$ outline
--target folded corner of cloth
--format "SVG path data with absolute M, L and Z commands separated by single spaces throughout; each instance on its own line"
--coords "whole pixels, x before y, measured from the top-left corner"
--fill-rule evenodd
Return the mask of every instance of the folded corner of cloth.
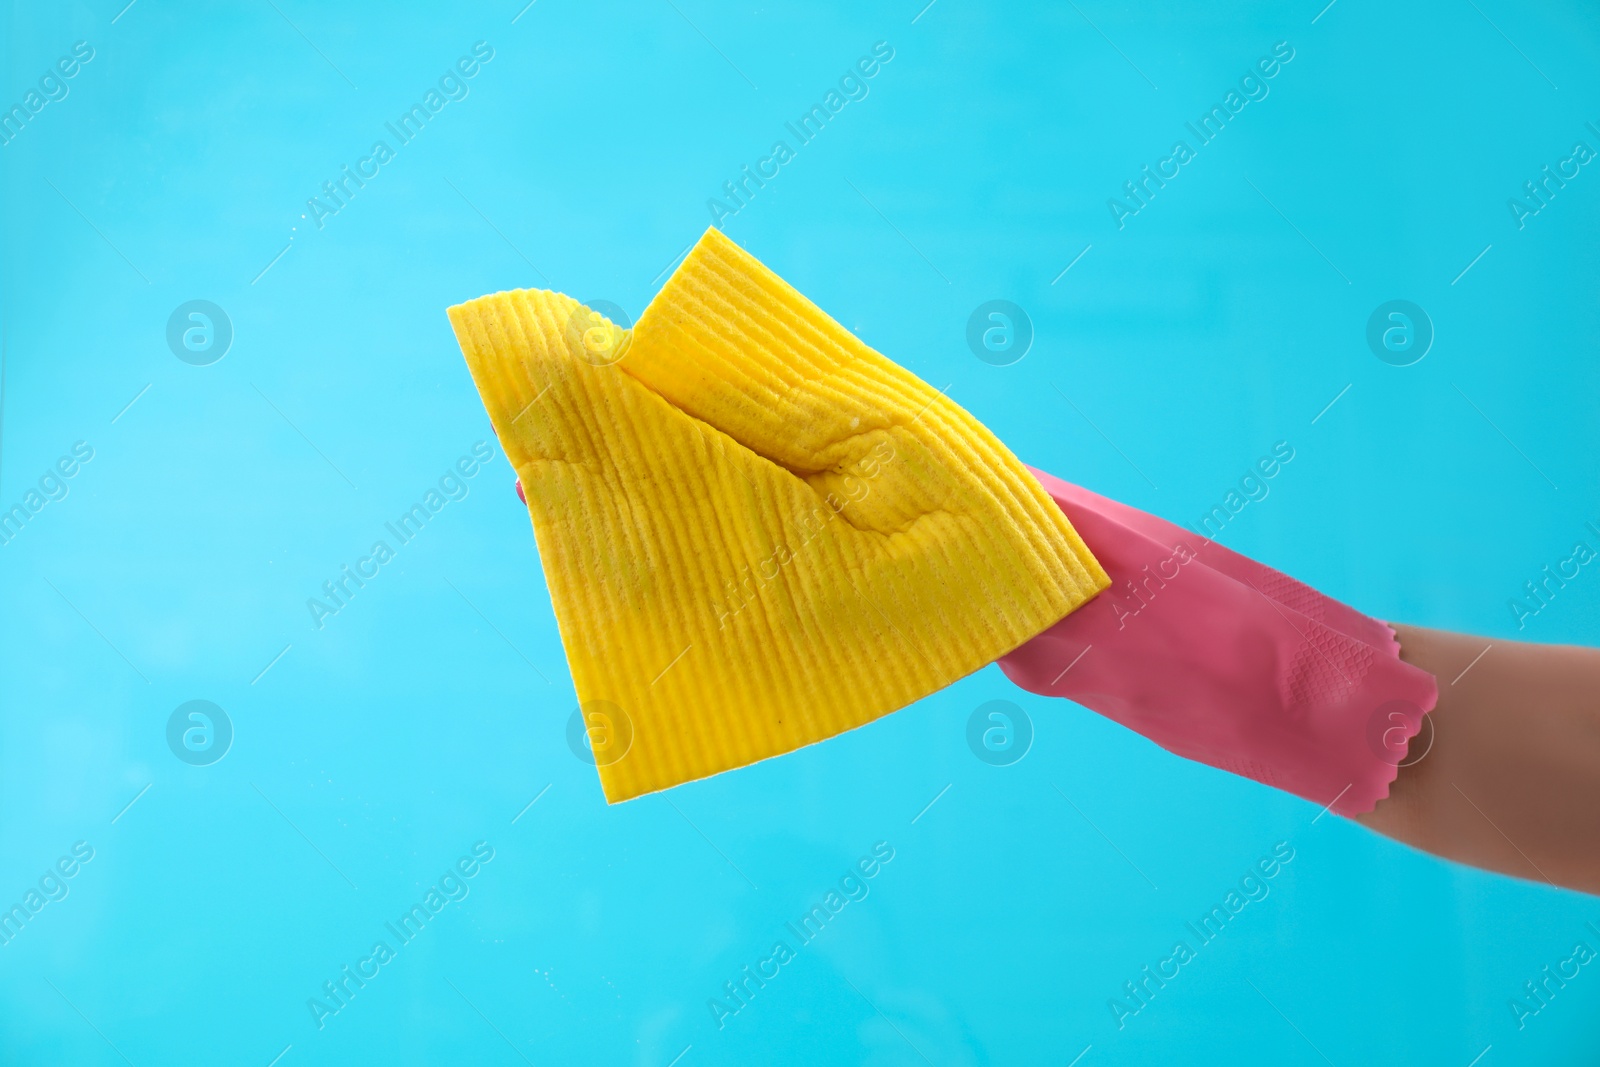
M 780 754 L 858 726 L 943 688 L 1032 638 L 1103 590 L 1110 579 L 1039 482 L 984 426 L 945 395 L 875 351 L 714 228 L 697 243 L 629 331 L 558 292 L 523 290 L 486 296 L 449 309 L 452 325 L 496 432 L 523 488 L 581 712 L 604 719 L 603 744 L 588 734 L 607 799 L 614 802 Z
M 1035 693 L 1066 697 L 1124 725 L 1179 755 L 1263 782 L 1346 816 L 1366 813 L 1384 798 L 1438 694 L 1435 676 L 1401 660 L 1394 629 L 1274 570 L 1171 523 L 1035 470 L 1035 474 L 1107 571 L 1113 583 L 1105 593 L 998 660 L 1010 680 Z

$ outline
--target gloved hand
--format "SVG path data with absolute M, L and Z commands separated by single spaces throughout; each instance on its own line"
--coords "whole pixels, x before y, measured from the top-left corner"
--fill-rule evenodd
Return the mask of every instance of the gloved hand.
M 1399 659 L 1399 645 L 1390 627 L 1273 570 L 1173 524 L 1033 470 L 1113 580 L 1111 588 L 998 661 L 1011 681 L 1035 693 L 1069 698 L 1142 734 L 1172 752 L 1283 789 L 1346 816 L 1368 812 L 1385 797 L 1423 717 L 1438 701 L 1435 677 Z

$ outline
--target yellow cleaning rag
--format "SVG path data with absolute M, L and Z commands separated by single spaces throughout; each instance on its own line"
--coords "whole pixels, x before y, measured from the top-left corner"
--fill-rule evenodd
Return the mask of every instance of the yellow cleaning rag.
M 716 229 L 708 230 L 629 332 L 561 294 L 540 290 L 505 291 L 451 307 L 449 317 L 503 448 L 521 479 L 580 707 L 607 732 L 592 736 L 605 796 L 616 802 L 800 748 L 894 711 L 982 667 L 1044 630 L 1108 585 L 1109 580 L 1048 494 L 993 434 L 948 398 L 867 346 Z

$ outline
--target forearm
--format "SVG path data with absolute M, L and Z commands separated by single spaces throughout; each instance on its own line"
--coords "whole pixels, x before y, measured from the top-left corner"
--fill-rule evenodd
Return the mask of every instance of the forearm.
M 1358 820 L 1371 829 L 1434 854 L 1474 866 L 1600 894 L 1600 650 L 1565 646 L 1541 646 L 1397 625 L 1402 658 L 1439 678 L 1440 702 L 1412 746 L 1387 799 Z

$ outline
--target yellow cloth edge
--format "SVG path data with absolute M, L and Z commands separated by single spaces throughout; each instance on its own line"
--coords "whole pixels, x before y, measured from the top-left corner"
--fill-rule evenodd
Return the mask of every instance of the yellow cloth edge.
M 993 475 L 1014 503 L 1058 532 L 1066 530 L 1065 553 L 1047 541 L 1038 545 L 1041 567 L 1063 568 L 1070 581 L 1057 581 L 1057 594 L 1065 594 L 1065 608 L 1014 643 L 1023 643 L 1108 585 L 1109 580 L 1044 490 L 987 428 L 946 398 L 854 338 L 737 246 L 713 229 L 698 243 L 642 317 L 633 341 L 665 307 L 678 280 L 704 268 L 714 251 L 735 262 L 714 267 L 714 273 L 730 274 L 735 285 L 748 280 L 749 266 L 739 261 L 742 256 L 779 283 L 775 290 L 752 289 L 758 301 L 773 299 L 781 306 L 797 307 L 835 328 L 839 340 L 859 348 L 867 377 L 901 400 L 918 402 L 923 422 L 959 441 L 972 465 Z M 468 344 L 467 336 L 475 333 L 487 338 L 486 313 L 519 300 L 558 309 L 579 304 L 550 290 L 512 290 L 480 297 L 451 307 L 448 312 L 472 372 L 507 454 L 518 468 L 542 461 L 518 447 L 524 443 L 510 422 L 546 386 L 525 361 L 521 366 L 477 343 Z M 600 769 L 608 800 L 613 802 L 686 780 L 682 778 L 657 784 L 627 781 L 610 767 Z M 578 639 L 558 603 L 556 615 L 569 662 L 577 666 L 572 647 Z M 941 681 L 941 688 L 1011 650 L 1005 647 L 976 664 L 969 665 Z M 542 558 L 549 562 L 560 552 L 534 523 Z M 630 347 L 619 366 L 648 389 L 650 384 L 629 361 L 638 350 Z M 743 765 L 790 751 L 797 745 L 738 759 L 735 765 Z M 574 681 L 581 702 L 593 684 L 574 670 Z M 893 374 L 883 377 L 884 365 L 913 380 L 920 389 L 908 387 Z M 850 730 L 894 709 L 887 709 L 842 728 Z M 585 372 L 614 373 L 619 367 L 585 368 Z M 703 773 L 717 773 L 724 766 L 715 766 Z

